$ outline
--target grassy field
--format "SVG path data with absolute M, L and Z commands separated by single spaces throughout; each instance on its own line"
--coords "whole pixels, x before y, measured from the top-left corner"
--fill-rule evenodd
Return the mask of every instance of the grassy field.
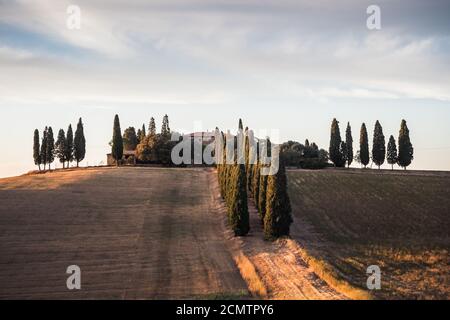
M 322 267 L 334 278 L 345 281 L 358 288 L 366 289 L 366 268 L 371 265 L 379 265 L 382 272 L 382 290 L 370 292 L 375 298 L 450 299 L 450 276 L 449 259 L 450 237 L 450 175 L 446 173 L 406 172 L 391 173 L 387 171 L 333 170 L 312 171 L 302 170 L 288 170 L 289 190 L 295 218 L 293 234 L 298 234 L 298 242 L 302 244 L 310 256 L 316 258 Z
M 221 213 L 217 211 L 207 187 L 210 175 L 205 169 L 125 168 L 103 168 L 87 170 L 59 171 L 40 175 L 30 175 L 0 180 L 0 299 L 30 298 L 35 299 L 157 299 L 232 297 L 236 298 L 249 297 L 246 283 L 242 278 L 227 244 Z M 74 264 L 81 268 L 81 291 L 69 291 L 66 287 L 66 267 Z

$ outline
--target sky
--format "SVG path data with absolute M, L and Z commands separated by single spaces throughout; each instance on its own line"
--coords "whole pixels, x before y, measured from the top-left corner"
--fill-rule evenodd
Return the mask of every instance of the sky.
M 153 115 L 159 128 L 164 114 L 169 114 L 171 129 L 186 133 L 201 129 L 237 129 L 238 117 L 257 133 L 261 130 L 280 130 L 280 140 L 315 141 L 321 148 L 328 149 L 331 119 L 338 118 L 343 138 L 347 122 L 351 123 L 356 153 L 361 123 L 366 122 L 370 141 L 376 119 L 382 124 L 387 143 L 391 134 L 397 139 L 401 120 L 406 119 L 415 151 L 412 169 L 450 170 L 450 1 L 397 0 L 385 1 L 346 0 L 342 1 L 224 0 L 102 0 L 0 0 L 0 173 L 0 177 L 13 176 L 35 169 L 32 156 L 33 131 L 50 125 L 55 133 L 61 128 L 66 129 L 70 123 L 75 127 L 80 116 L 84 120 L 88 154 L 82 165 L 97 165 L 105 162 L 111 138 L 114 114 L 119 114 L 122 128 L 147 124 Z M 381 30 L 368 30 L 366 7 L 377 4 L 381 11 Z M 68 29 L 68 5 L 77 5 L 81 11 L 80 29 Z

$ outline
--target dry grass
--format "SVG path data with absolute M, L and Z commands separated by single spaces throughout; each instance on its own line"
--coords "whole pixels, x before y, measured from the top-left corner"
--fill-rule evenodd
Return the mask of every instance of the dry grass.
M 441 173 L 437 175 L 429 174 L 391 174 L 386 172 L 381 174 L 339 170 L 327 170 L 323 171 L 289 171 L 289 189 L 294 212 L 295 221 L 294 227 L 298 234 L 298 242 L 305 246 L 303 254 L 309 258 L 309 262 L 321 276 L 331 284 L 344 287 L 346 283 L 353 288 L 367 292 L 365 285 L 367 279 L 366 268 L 370 265 L 379 265 L 382 271 L 382 290 L 369 292 L 376 298 L 387 299 L 450 299 L 450 273 L 448 249 L 450 245 L 449 231 L 450 227 L 449 211 L 450 205 L 450 175 Z
M 264 284 L 260 278 L 254 266 L 251 262 L 245 255 L 241 253 L 235 257 L 235 261 L 239 269 L 241 275 L 246 282 L 248 286 L 249 291 L 254 297 L 263 298 L 267 298 L 267 290 Z

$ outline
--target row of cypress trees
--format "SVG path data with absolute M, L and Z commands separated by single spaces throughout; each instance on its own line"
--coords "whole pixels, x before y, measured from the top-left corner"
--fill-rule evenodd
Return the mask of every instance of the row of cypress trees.
M 256 143 L 257 148 L 256 159 L 251 159 L 249 139 L 254 139 L 253 132 L 246 129 L 244 134 L 245 142 L 245 164 L 239 163 L 234 156 L 234 164 L 226 164 L 226 152 L 223 153 L 223 159 L 222 164 L 217 164 L 218 177 L 221 194 L 227 206 L 228 212 L 228 221 L 236 236 L 242 236 L 247 234 L 250 229 L 248 205 L 248 198 L 250 195 L 254 202 L 259 214 L 260 220 L 264 228 L 264 236 L 266 240 L 273 240 L 283 236 L 289 236 L 289 231 L 292 221 L 290 200 L 287 190 L 287 178 L 284 164 L 281 155 L 279 159 L 279 169 L 276 174 L 270 175 L 265 175 L 261 174 L 261 169 L 268 164 L 263 164 L 259 156 L 259 148 L 267 148 L 267 156 L 270 156 L 271 144 L 269 139 Z M 239 127 L 241 133 L 242 131 L 242 120 L 239 120 Z M 224 138 L 223 141 L 230 141 Z M 266 154 L 264 149 L 262 154 Z M 225 151 L 227 150 L 225 142 Z
M 80 162 L 84 160 L 86 153 L 86 141 L 84 133 L 84 126 L 81 118 L 80 117 L 74 137 L 72 127 L 72 125 L 69 125 L 66 136 L 64 129 L 59 130 L 56 142 L 55 142 L 53 130 L 51 126 L 45 128 L 42 134 L 42 139 L 40 140 L 39 130 L 35 129 L 34 133 L 33 148 L 33 155 L 35 166 L 36 164 L 41 171 L 41 165 L 43 165 L 45 171 L 48 164 L 49 171 L 51 169 L 51 165 L 54 161 L 55 157 L 59 159 L 64 168 L 69 166 L 71 162 L 76 161 L 78 168 Z
M 367 129 L 365 123 L 362 123 L 360 131 L 360 138 L 359 142 L 360 148 L 355 157 L 356 160 L 366 167 L 371 159 L 379 168 L 386 160 L 392 167 L 397 164 L 405 169 L 410 165 L 413 159 L 413 147 L 410 140 L 408 127 L 405 120 L 401 121 L 398 141 L 398 152 L 395 138 L 391 135 L 386 149 L 386 145 L 385 138 L 382 127 L 378 119 L 375 124 L 372 148 L 372 155 L 369 154 L 369 150 Z M 331 126 L 330 149 L 329 147 L 330 159 L 336 167 L 350 166 L 354 158 L 353 153 L 353 141 L 350 123 L 347 124 L 345 141 L 341 141 L 339 122 L 334 118 Z

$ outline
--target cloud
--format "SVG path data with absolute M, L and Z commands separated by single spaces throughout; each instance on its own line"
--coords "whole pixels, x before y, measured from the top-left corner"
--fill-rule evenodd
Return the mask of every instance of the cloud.
M 67 8 L 71 1 L 21 1 L 0 2 L 0 23 L 38 35 L 42 41 L 40 46 L 22 41 L 20 46 L 10 42 L 0 46 L 0 65 L 13 76 L 0 75 L 0 92 L 3 103 L 14 101 L 18 103 L 58 103 L 75 100 L 88 103 L 209 104 L 228 102 L 244 97 L 277 96 L 282 94 L 285 98 L 310 97 L 322 102 L 342 98 L 369 99 L 399 99 L 404 98 L 450 100 L 450 54 L 450 35 L 442 29 L 449 24 L 442 13 L 449 5 L 439 0 L 432 6 L 425 7 L 420 1 L 378 1 L 382 11 L 382 31 L 368 31 L 365 26 L 367 1 L 347 0 L 339 4 L 331 1 L 203 1 L 199 0 L 109 1 L 78 0 L 82 15 L 82 30 L 70 30 L 66 28 Z M 75 53 L 68 58 L 46 49 L 45 44 L 48 39 L 60 42 Z M 78 56 L 78 49 L 87 50 L 90 54 Z M 27 94 L 22 94 L 24 84 L 28 87 Z

